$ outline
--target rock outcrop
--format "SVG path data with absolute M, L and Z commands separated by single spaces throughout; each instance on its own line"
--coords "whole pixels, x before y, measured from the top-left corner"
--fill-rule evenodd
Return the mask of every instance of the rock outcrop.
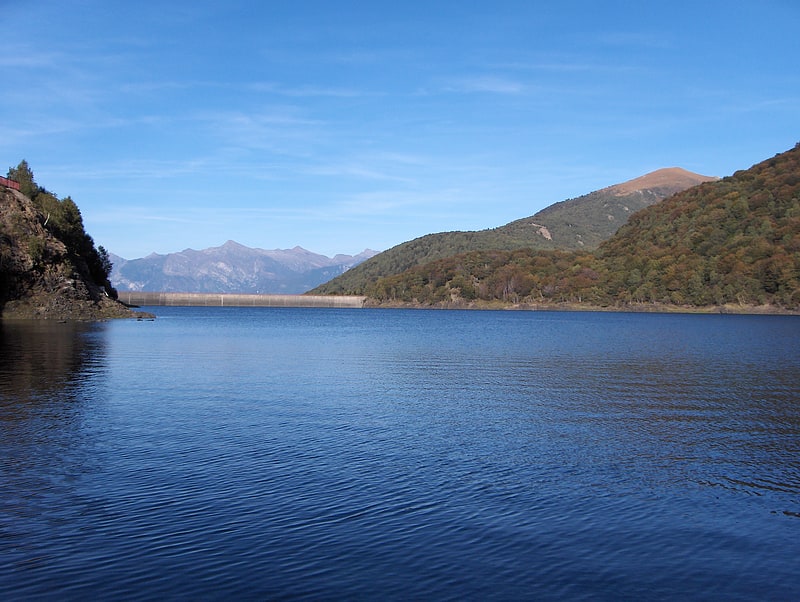
M 48 217 L 42 214 L 28 197 L 9 187 L 1 186 L 0 191 L 0 315 L 4 319 L 23 319 L 90 320 L 114 318 L 132 318 L 138 315 L 116 300 L 102 287 L 93 281 L 86 260 L 68 252 L 67 246 L 48 229 Z

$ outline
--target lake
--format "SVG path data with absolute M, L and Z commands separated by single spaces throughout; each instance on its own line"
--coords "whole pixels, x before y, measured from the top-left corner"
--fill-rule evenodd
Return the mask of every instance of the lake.
M 53 599 L 288 599 L 433 600 L 664 599 L 800 599 L 800 317 L 771 316 L 413 310 L 156 307 L 156 321 L 119 321 L 91 324 L 3 323 L 0 334 L 0 599 Z

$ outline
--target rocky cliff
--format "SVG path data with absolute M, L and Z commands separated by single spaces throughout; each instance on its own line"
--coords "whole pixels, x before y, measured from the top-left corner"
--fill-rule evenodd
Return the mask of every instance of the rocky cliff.
M 9 187 L 0 186 L 0 316 L 5 319 L 14 318 L 38 318 L 64 320 L 86 320 L 135 317 L 135 313 L 111 297 L 106 290 L 93 281 L 86 260 L 80 256 L 69 252 L 66 244 L 53 234 L 49 228 L 48 217 L 41 212 L 27 196 Z

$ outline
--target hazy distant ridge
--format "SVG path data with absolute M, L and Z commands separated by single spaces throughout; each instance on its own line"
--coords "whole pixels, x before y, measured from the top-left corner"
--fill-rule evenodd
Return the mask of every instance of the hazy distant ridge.
M 110 256 L 114 265 L 110 280 L 119 291 L 149 291 L 172 292 L 286 294 L 303 293 L 333 278 L 374 255 L 376 251 L 366 250 L 355 256 L 339 254 L 332 258 L 301 248 L 267 250 L 247 247 L 234 241 L 228 241 L 224 245 L 200 250 L 189 249 L 164 255 L 154 254 L 139 259 L 127 260 L 118 256 Z

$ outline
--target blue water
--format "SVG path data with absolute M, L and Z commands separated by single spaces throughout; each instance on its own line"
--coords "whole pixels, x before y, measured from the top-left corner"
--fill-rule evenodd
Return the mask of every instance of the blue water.
M 96 324 L 2 324 L 0 341 L 0 599 L 376 599 L 649 599 L 800 599 L 800 317 L 582 313 L 236 308 L 149 308 L 159 316 L 152 322 L 120 321 Z

